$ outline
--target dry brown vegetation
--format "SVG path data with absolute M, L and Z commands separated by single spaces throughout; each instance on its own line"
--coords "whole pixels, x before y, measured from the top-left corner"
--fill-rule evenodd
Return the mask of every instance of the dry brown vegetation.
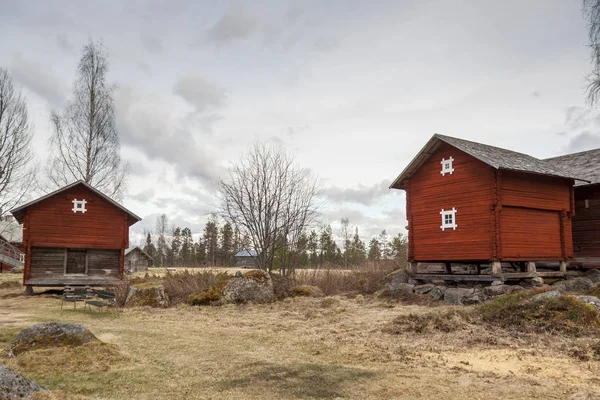
M 51 395 L 40 395 L 39 399 L 299 399 L 349 399 L 593 399 L 600 398 L 600 348 L 598 335 L 586 330 L 574 334 L 570 331 L 523 330 L 492 320 L 481 323 L 485 316 L 508 312 L 511 302 L 490 308 L 438 306 L 408 304 L 402 301 L 382 300 L 370 295 L 289 298 L 272 304 L 212 307 L 192 307 L 184 304 L 168 309 L 135 308 L 115 310 L 103 313 L 69 309 L 61 312 L 57 295 L 17 296 L 21 289 L 0 288 L 0 349 L 23 329 L 37 322 L 58 321 L 82 323 L 110 347 L 110 351 L 89 347 L 56 349 L 37 354 L 30 352 L 13 359 L 1 358 L 1 362 L 52 390 Z

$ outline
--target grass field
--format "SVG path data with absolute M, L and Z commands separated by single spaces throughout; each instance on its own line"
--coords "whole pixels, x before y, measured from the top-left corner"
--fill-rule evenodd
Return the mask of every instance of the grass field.
M 0 348 L 4 347 L 20 330 L 35 323 L 51 321 L 76 322 L 88 327 L 102 341 L 114 345 L 110 351 L 92 346 L 70 349 L 39 350 L 13 359 L 0 358 L 0 362 L 51 389 L 49 398 L 60 399 L 361 399 L 600 399 L 600 361 L 583 350 L 598 342 L 597 338 L 515 334 L 471 326 L 457 331 L 389 334 L 387 327 L 397 317 L 410 314 L 420 315 L 443 312 L 453 307 L 410 305 L 358 297 L 295 298 L 272 304 L 236 306 L 119 309 L 104 313 L 67 309 L 61 312 L 59 297 L 50 295 L 18 296 L 23 288 L 13 287 L 0 288 Z M 0 277 L 0 282 L 18 279 L 7 274 Z

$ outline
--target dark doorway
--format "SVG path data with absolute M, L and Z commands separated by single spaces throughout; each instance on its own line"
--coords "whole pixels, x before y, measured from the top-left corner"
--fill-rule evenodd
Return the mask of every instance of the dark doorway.
M 70 249 L 67 251 L 66 270 L 66 274 L 86 274 L 87 270 L 87 263 L 86 250 L 74 249 Z

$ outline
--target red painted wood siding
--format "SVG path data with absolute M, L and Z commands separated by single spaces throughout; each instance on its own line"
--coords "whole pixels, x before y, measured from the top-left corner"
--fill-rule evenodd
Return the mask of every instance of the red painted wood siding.
M 472 157 L 448 145 L 442 145 L 413 176 L 407 189 L 407 205 L 409 225 L 409 238 L 414 242 L 410 246 L 412 252 L 410 261 L 434 261 L 489 260 L 492 256 L 492 210 L 494 187 L 494 177 L 492 168 Z M 456 230 L 450 229 L 441 230 L 441 210 L 451 210 L 453 207 L 457 209 L 456 222 L 458 226 Z M 453 157 L 453 174 L 441 175 L 441 160 Z
M 501 183 L 502 193 L 502 206 L 513 206 L 558 211 L 565 210 L 569 211 L 571 208 L 570 189 L 571 185 L 568 180 L 554 178 L 531 174 L 518 173 L 510 171 L 503 171 Z
M 28 246 L 83 248 L 122 249 L 128 246 L 128 233 L 127 214 L 86 188 L 80 185 L 44 200 L 30 207 L 27 212 L 28 219 L 26 236 Z M 73 199 L 87 201 L 85 213 L 73 213 Z
M 553 211 L 540 210 L 511 207 L 503 207 L 501 214 L 502 258 L 513 260 L 543 260 L 547 259 L 556 260 L 562 258 L 560 226 L 560 214 Z
M 573 249 L 571 237 L 571 181 L 563 179 L 508 171 L 503 171 L 501 181 L 501 200 L 502 208 L 500 220 L 501 242 L 501 259 L 520 260 L 565 260 L 573 257 Z
M 582 257 L 600 257 L 600 185 L 590 185 L 592 186 L 580 187 L 575 188 L 575 207 L 576 213 L 573 219 L 573 242 L 575 258 Z M 585 200 L 588 200 L 588 208 L 585 207 Z

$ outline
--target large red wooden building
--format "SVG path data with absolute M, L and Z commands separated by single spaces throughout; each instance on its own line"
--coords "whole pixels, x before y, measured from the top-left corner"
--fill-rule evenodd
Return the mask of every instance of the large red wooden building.
M 563 272 L 566 267 L 565 262 L 573 258 L 572 223 L 575 208 L 573 184 L 580 178 L 548 163 L 528 155 L 478 143 L 435 134 L 392 184 L 391 188 L 406 190 L 406 211 L 408 223 L 408 257 L 415 270 L 417 262 L 432 263 L 446 263 L 448 272 L 450 263 L 491 264 L 493 274 L 501 274 L 502 262 L 511 262 L 535 272 L 535 261 L 560 261 Z
M 93 286 L 103 286 L 119 282 L 124 272 L 124 251 L 129 245 L 129 226 L 141 220 L 140 218 L 85 182 L 79 181 L 10 211 L 23 227 L 23 246 L 25 250 L 24 283 L 27 287 L 39 286 L 86 285 Z
M 575 183 L 575 213 L 572 223 L 573 239 L 575 264 L 588 267 L 600 267 L 600 149 L 596 149 L 548 159 L 546 161 L 587 180 L 588 182 L 579 181 Z

